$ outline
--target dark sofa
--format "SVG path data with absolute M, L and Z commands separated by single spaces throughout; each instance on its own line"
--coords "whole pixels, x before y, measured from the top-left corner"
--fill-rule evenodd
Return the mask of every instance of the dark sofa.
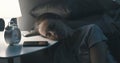
M 50 12 L 57 13 L 64 17 L 67 20 L 63 23 L 65 23 L 72 28 L 75 29 L 81 26 L 89 24 L 96 24 L 103 30 L 104 34 L 108 37 L 108 41 L 107 43 L 111 53 L 117 62 L 120 63 L 120 53 L 119 55 L 120 51 L 120 18 L 119 20 L 120 15 L 118 14 L 120 14 L 120 10 L 119 10 L 120 8 L 119 3 L 117 1 L 109 0 L 51 0 L 49 1 L 48 1 L 44 3 L 38 5 L 33 8 L 30 12 L 31 15 L 35 18 L 36 18 L 43 13 Z M 36 61 L 36 63 L 44 62 L 45 63 L 50 63 L 45 60 L 48 59 L 49 59 L 47 52 L 47 49 L 36 53 L 30 54 L 23 56 L 22 56 L 21 60 L 22 58 L 22 63 L 32 63 Z M 30 60 L 28 62 L 28 58 L 32 60 Z M 34 58 L 35 57 L 37 58 Z

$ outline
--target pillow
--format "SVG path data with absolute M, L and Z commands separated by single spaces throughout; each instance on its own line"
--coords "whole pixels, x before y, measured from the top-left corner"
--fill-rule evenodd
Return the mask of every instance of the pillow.
M 33 8 L 30 13 L 31 13 L 32 16 L 37 18 L 38 17 L 43 14 L 46 13 L 54 13 L 59 15 L 63 17 L 63 18 L 68 16 L 70 12 L 69 11 L 68 9 L 60 5 L 57 5 L 48 4 L 44 5 L 40 5 Z
M 70 14 L 70 18 L 74 19 L 73 18 L 75 19 L 80 18 L 83 17 L 81 18 L 88 16 L 94 15 L 97 14 L 101 14 L 108 11 L 117 7 L 116 3 L 114 2 L 112 1 L 114 0 L 68 0 L 68 2 L 66 2 L 67 6 L 68 7 L 70 12 L 72 12 Z

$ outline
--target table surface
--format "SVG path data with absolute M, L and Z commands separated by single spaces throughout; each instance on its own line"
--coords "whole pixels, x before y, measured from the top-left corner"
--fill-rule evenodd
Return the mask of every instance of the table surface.
M 44 38 L 40 36 L 24 37 L 23 34 L 29 33 L 26 31 L 22 31 L 21 34 L 22 34 L 21 37 L 22 37 L 20 43 L 16 45 L 12 46 L 9 46 L 5 41 L 4 36 L 4 32 L 0 32 L 0 58 L 7 58 L 19 56 L 26 54 L 27 54 L 41 50 L 49 47 L 55 44 L 57 42 L 55 41 L 54 41 Z M 25 41 L 48 41 L 50 45 L 48 46 L 44 46 L 40 47 L 42 46 L 36 47 L 23 47 L 24 40 Z

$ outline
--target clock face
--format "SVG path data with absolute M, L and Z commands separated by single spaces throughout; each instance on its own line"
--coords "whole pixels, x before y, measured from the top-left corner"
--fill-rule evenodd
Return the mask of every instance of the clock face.
M 21 39 L 21 34 L 19 29 L 14 29 L 12 32 L 12 37 L 11 35 L 12 39 L 12 42 L 14 42 L 14 44 L 19 43 Z

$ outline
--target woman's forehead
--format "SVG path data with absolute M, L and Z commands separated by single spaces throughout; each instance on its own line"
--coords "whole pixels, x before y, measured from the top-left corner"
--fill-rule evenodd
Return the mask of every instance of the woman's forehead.
M 41 26 L 39 26 L 42 30 L 43 28 L 46 29 L 54 25 L 56 27 L 62 27 L 63 25 L 63 24 L 60 20 L 52 19 L 47 19 L 40 22 L 42 23 L 38 24 Z

